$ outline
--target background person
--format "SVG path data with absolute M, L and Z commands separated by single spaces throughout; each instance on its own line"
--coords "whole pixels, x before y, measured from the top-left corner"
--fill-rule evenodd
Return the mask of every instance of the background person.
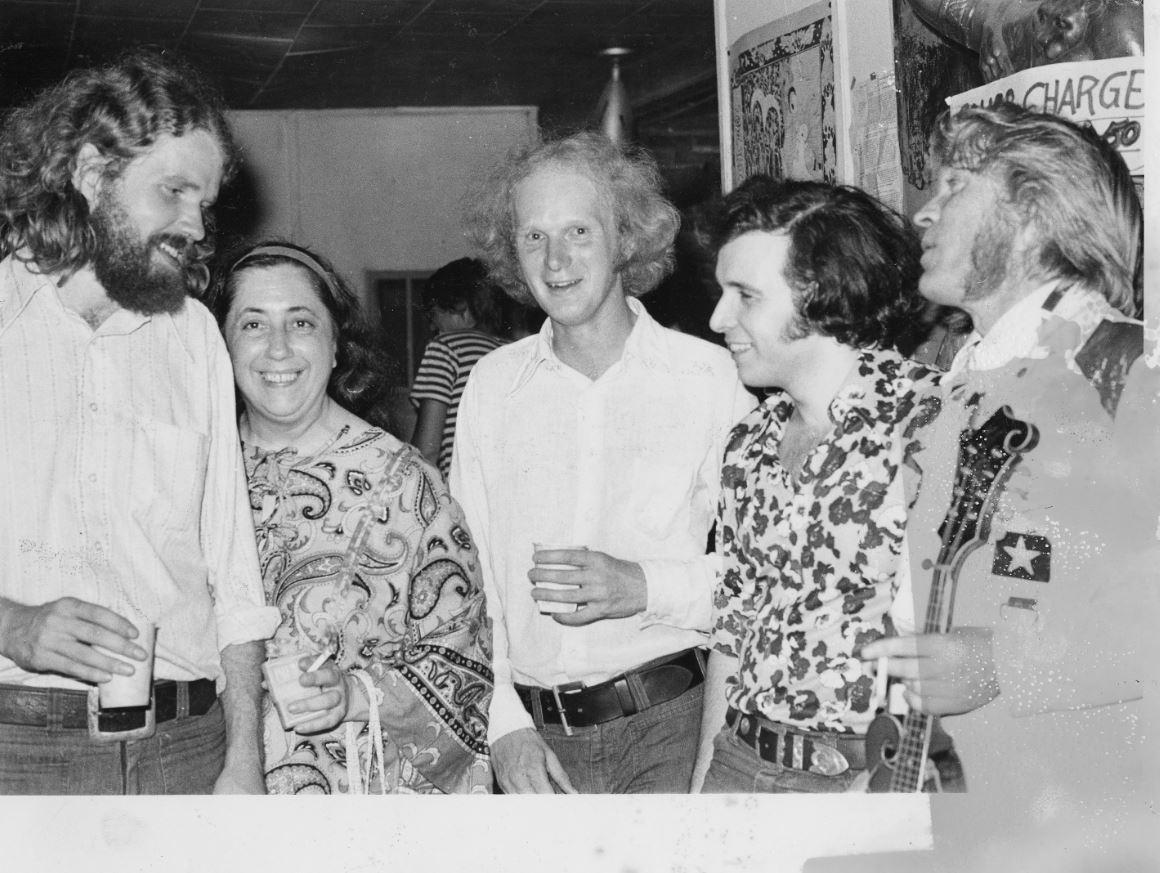
M 368 790 L 416 793 L 488 792 L 492 783 L 486 744 L 487 708 L 491 693 L 489 640 L 476 554 L 459 510 L 436 471 L 410 447 L 346 410 L 367 382 L 365 366 L 373 351 L 364 343 L 357 300 L 328 263 L 304 248 L 277 242 L 258 244 L 233 261 L 211 298 L 233 360 L 236 383 L 245 403 L 239 429 L 267 598 L 282 616 L 268 648 L 270 658 L 301 652 L 303 669 L 324 650 L 334 657 L 301 680 L 321 693 L 289 708 L 318 716 L 287 732 L 270 706 L 265 713 L 266 779 L 271 793 L 342 792 L 353 789 L 346 761 L 357 761 L 371 773 Z M 376 741 L 372 706 L 381 724 L 384 774 L 369 764 Z M 378 700 L 369 701 L 368 679 Z
M 276 624 L 275 612 L 264 606 L 245 500 L 228 357 L 210 313 L 187 294 L 200 292 L 208 280 L 206 221 L 236 156 L 220 102 L 195 70 L 148 53 L 136 53 L 106 68 L 77 71 L 6 118 L 0 141 L 0 589 L 0 793 L 151 793 L 262 792 L 258 715 L 261 644 Z M 157 625 L 153 696 L 156 731 L 149 736 L 144 708 L 109 710 L 89 721 L 86 689 L 144 667 L 134 623 Z
M 428 461 L 437 465 L 445 478 L 449 473 L 459 403 L 471 369 L 481 357 L 505 342 L 500 336 L 501 306 L 498 296 L 502 293 L 488 281 L 482 263 L 470 258 L 460 258 L 440 268 L 425 283 L 423 291 L 424 305 L 435 335 L 426 347 L 411 389 L 411 398 L 418 414 L 412 441 Z

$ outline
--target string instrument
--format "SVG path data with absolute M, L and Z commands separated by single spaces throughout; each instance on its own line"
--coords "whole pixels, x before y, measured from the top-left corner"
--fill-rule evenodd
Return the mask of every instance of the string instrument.
M 952 627 L 952 610 L 959 573 L 967 556 L 987 541 L 992 517 L 1001 491 L 1022 455 L 1034 448 L 1039 439 L 1036 426 L 1012 417 L 1010 408 L 1005 406 L 996 411 L 979 429 L 961 431 L 951 504 L 939 528 L 940 548 L 932 579 L 923 628 L 923 633 L 945 633 Z M 902 721 L 884 710 L 871 722 L 866 735 L 869 792 L 965 791 L 963 769 L 951 741 L 935 716 L 910 710 Z

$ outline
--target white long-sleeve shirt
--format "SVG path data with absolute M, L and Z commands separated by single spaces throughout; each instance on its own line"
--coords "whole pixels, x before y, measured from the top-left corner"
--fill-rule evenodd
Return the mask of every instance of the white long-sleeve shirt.
M 149 317 L 119 309 L 95 330 L 62 304 L 53 283 L 11 256 L 0 263 L 0 595 L 29 606 L 71 596 L 102 605 L 135 620 L 147 619 L 158 625 L 155 676 L 162 679 L 218 678 L 221 674 L 219 651 L 228 645 L 267 638 L 278 623 L 277 610 L 264 604 L 234 413 L 231 364 L 215 323 L 203 305 L 190 299 L 179 313 Z M 57 675 L 28 673 L 0 656 L 0 682 L 83 688 L 83 684 Z
M 451 491 L 461 504 L 480 552 L 489 615 L 493 622 L 495 692 L 490 711 L 489 741 L 533 724 L 512 688 L 514 683 L 549 687 L 570 682 L 598 683 L 649 660 L 706 643 L 719 560 L 704 553 L 719 494 L 720 464 L 728 432 L 754 405 L 725 349 L 659 326 L 637 300 L 628 299 L 636 320 L 620 360 L 594 381 L 561 363 L 552 350 L 551 321 L 536 335 L 491 352 L 475 365 L 460 405 L 451 475 Z M 529 580 L 534 542 L 571 543 L 641 564 L 647 581 L 647 608 L 642 614 L 578 627 L 562 626 L 538 611 Z

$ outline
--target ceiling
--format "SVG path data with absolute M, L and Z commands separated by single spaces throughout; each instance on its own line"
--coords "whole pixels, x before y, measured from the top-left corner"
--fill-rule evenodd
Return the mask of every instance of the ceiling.
M 179 50 L 215 76 L 232 109 L 306 109 L 405 106 L 535 105 L 545 129 L 576 127 L 587 122 L 609 76 L 610 63 L 599 51 L 615 44 L 633 49 L 622 63 L 623 79 L 636 115 L 639 139 L 657 153 L 662 165 L 679 174 L 684 164 L 718 160 L 712 0 L 21 0 L 0 0 L 0 105 L 16 105 L 72 68 L 104 62 L 131 45 L 144 44 Z

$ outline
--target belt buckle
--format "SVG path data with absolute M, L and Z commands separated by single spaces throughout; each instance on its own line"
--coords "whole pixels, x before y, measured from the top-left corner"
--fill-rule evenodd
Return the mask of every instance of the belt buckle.
M 835 776 L 845 772 L 850 768 L 849 762 L 837 748 L 814 740 L 808 768 L 812 772 L 827 776 Z
M 87 691 L 87 721 L 88 733 L 91 740 L 98 743 L 109 743 L 150 738 L 156 733 L 155 706 L 155 699 L 152 689 L 148 706 L 144 711 L 145 723 L 142 727 L 121 731 L 101 731 L 99 724 L 100 707 L 99 698 L 99 686 L 94 686 Z
M 579 681 L 575 681 L 561 685 L 554 685 L 551 689 L 565 734 L 569 737 L 573 736 L 573 729 L 568 723 L 565 709 L 560 696 L 561 692 L 566 694 L 578 692 L 584 688 L 583 683 Z

